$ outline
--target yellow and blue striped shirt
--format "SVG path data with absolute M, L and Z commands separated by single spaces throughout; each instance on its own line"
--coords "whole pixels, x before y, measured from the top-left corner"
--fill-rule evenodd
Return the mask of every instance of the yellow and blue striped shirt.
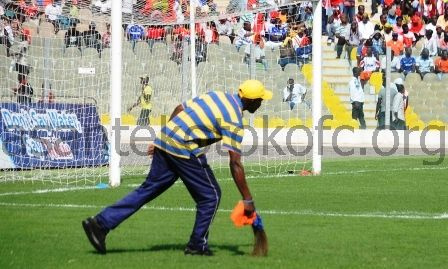
M 244 135 L 242 116 L 242 105 L 240 96 L 216 91 L 204 94 L 182 103 L 184 110 L 177 115 L 163 127 L 154 142 L 155 146 L 173 155 L 183 158 L 190 158 L 191 155 L 198 156 L 204 153 L 203 147 L 207 146 L 216 142 L 222 140 L 222 146 L 234 152 L 241 153 L 241 143 Z

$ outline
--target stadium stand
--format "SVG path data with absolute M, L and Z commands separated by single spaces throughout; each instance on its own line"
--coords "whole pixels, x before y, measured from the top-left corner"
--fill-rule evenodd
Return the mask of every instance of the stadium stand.
M 351 77 L 350 66 L 358 66 L 365 56 L 366 47 L 371 46 L 379 62 L 384 58 L 386 40 L 390 39 L 394 32 L 398 34 L 398 41 L 408 44 L 417 63 L 415 68 L 404 77 L 399 66 L 391 78 L 405 77 L 405 86 L 411 97 L 413 126 L 420 126 L 423 120 L 426 124 L 432 120 L 447 121 L 444 110 L 447 90 L 447 75 L 434 73 L 436 69 L 430 68 L 429 73 L 423 76 L 423 80 L 415 73 L 423 68 L 422 64 L 432 63 L 432 67 L 445 48 L 445 22 L 448 17 L 448 4 L 434 0 L 432 18 L 423 12 L 426 4 L 422 2 L 417 6 L 410 7 L 403 0 L 388 6 L 378 6 L 378 14 L 371 14 L 370 2 L 357 2 L 359 12 L 353 18 L 360 31 L 371 31 L 369 24 L 380 34 L 379 46 L 372 45 L 371 39 L 361 39 L 360 46 L 341 58 L 336 60 L 335 43 L 342 39 L 347 30 L 339 22 L 344 10 L 339 10 L 340 1 L 324 2 L 324 34 L 333 31 L 336 36 L 334 41 L 321 40 L 324 50 L 323 61 L 324 95 L 325 113 L 330 113 L 336 118 L 330 125 L 334 126 L 349 122 L 354 125 L 349 117 L 350 105 L 347 84 Z M 110 65 L 110 49 L 102 47 L 98 49 L 88 46 L 80 35 L 88 30 L 92 22 L 102 37 L 108 30 L 109 10 L 98 9 L 91 1 L 68 1 L 61 2 L 62 13 L 55 22 L 45 15 L 45 6 L 40 6 L 33 1 L 19 1 L 6 4 L 0 3 L 6 11 L 2 19 L 2 29 L 11 29 L 16 40 L 9 45 L 4 34 L 1 38 L 0 53 L 0 69 L 7 79 L 1 81 L 1 89 L 10 89 L 16 85 L 17 71 L 8 72 L 12 57 L 23 47 L 27 47 L 26 58 L 30 67 L 29 81 L 35 87 L 41 86 L 43 73 L 48 77 L 56 98 L 72 97 L 88 91 L 91 97 L 99 101 L 101 113 L 108 113 L 107 94 L 109 85 L 108 72 Z M 138 94 L 138 76 L 151 73 L 151 85 L 157 90 L 153 93 L 160 98 L 170 97 L 163 105 L 154 107 L 153 117 L 168 114 L 175 103 L 188 96 L 189 89 L 181 90 L 189 78 L 183 78 L 181 68 L 183 39 L 188 35 L 188 29 L 173 29 L 170 15 L 171 1 L 167 1 L 168 5 L 162 8 L 166 13 L 162 21 L 156 21 L 166 33 L 158 35 L 154 27 L 150 35 L 147 25 L 157 19 L 157 8 L 145 6 L 139 12 L 132 23 L 143 26 L 144 31 L 137 37 L 135 32 L 129 32 L 129 25 L 123 25 L 123 80 L 123 107 L 129 106 Z M 199 92 L 224 86 L 228 90 L 235 90 L 242 79 L 247 79 L 248 67 L 243 61 L 245 48 L 236 49 L 228 35 L 219 36 L 213 23 L 197 25 L 200 38 L 197 47 Z M 284 66 L 284 71 L 277 62 L 281 57 L 279 48 L 270 49 L 264 48 L 267 70 L 259 63 L 256 67 L 256 78 L 262 80 L 269 88 L 280 89 L 288 77 L 296 77 L 300 81 L 308 81 L 306 86 L 310 87 L 311 71 L 306 59 L 293 57 L 293 62 Z M 309 4 L 303 2 L 287 8 L 287 20 L 283 21 L 279 11 L 265 13 L 263 30 L 268 30 L 270 19 L 281 21 L 288 29 L 288 35 L 280 38 L 284 41 L 291 37 L 296 52 L 303 53 L 305 46 L 312 46 L 296 36 L 297 32 L 304 32 L 309 39 L 311 34 L 308 13 Z M 366 79 L 366 102 L 364 109 L 368 127 L 376 128 L 375 116 L 376 96 L 381 84 L 380 75 L 370 74 L 370 80 Z M 209 1 L 208 12 L 199 13 L 199 18 L 219 14 L 220 10 L 232 8 L 223 1 Z M 428 61 L 420 58 L 421 50 L 435 44 L 438 48 L 436 57 L 430 55 Z M 94 67 L 98 75 L 94 79 L 77 73 L 79 67 Z M 242 16 L 229 19 L 235 36 L 242 26 L 238 21 L 249 19 Z M 284 109 L 280 96 L 276 104 L 265 109 L 263 113 L 269 114 Z M 66 34 L 73 25 L 78 33 L 68 36 L 77 46 L 67 45 Z M 411 35 L 403 33 L 402 25 L 395 23 L 402 20 L 409 27 Z M 291 119 L 278 115 L 285 125 Z M 255 31 L 259 31 L 260 24 L 252 22 Z M 261 42 L 269 42 L 269 35 L 265 35 Z M 127 122 L 133 122 L 132 115 L 126 115 Z M 436 29 L 432 35 L 428 35 L 432 27 Z M 419 97 L 427 100 L 417 101 Z M 263 36 L 264 31 L 257 33 Z M 139 40 L 132 42 L 126 39 Z M 151 16 L 145 16 L 150 11 Z M 331 14 L 330 19 L 325 14 Z M 430 23 L 436 18 L 436 23 Z M 329 28 L 327 22 L 332 22 Z

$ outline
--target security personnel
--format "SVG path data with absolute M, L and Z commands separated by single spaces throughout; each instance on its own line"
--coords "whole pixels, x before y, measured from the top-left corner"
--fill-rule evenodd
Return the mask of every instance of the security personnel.
M 106 253 L 105 239 L 108 232 L 116 227 L 144 205 L 155 198 L 173 185 L 178 178 L 182 180 L 196 203 L 197 212 L 194 228 L 184 252 L 191 255 L 213 255 L 208 246 L 208 238 L 210 226 L 217 211 L 221 195 L 221 190 L 207 161 L 203 148 L 218 141 L 222 140 L 222 146 L 228 150 L 230 159 L 230 169 L 235 183 L 243 198 L 246 216 L 250 216 L 255 210 L 254 202 L 245 178 L 244 168 L 241 162 L 241 144 L 243 137 L 243 111 L 255 112 L 260 106 L 263 100 L 268 100 L 272 98 L 272 92 L 267 90 L 261 82 L 256 80 L 247 80 L 241 84 L 237 94 L 232 94 L 215 91 L 207 93 L 178 105 L 173 112 L 167 125 L 162 128 L 160 133 L 149 147 L 148 152 L 153 158 L 150 171 L 146 179 L 141 186 L 116 203 L 102 210 L 98 215 L 84 220 L 82 224 L 88 238 L 97 251 L 101 253 Z

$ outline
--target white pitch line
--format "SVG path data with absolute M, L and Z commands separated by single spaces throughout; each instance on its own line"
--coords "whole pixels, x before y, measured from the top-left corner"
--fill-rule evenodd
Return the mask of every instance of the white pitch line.
M 0 196 L 9 196 L 20 195 L 37 194 L 54 193 L 71 191 L 82 190 L 94 189 L 97 187 L 93 186 L 84 186 L 82 187 L 70 187 L 62 188 L 46 189 L 42 189 L 31 191 L 14 192 L 10 192 L 0 193 Z
M 319 212 L 311 210 L 294 211 L 259 210 L 259 213 L 264 215 L 307 216 L 330 217 L 368 218 L 393 219 L 422 220 L 443 220 L 448 219 L 448 212 L 442 213 L 433 213 L 411 212 L 395 212 L 387 213 L 383 212 L 365 213 L 350 213 L 328 212 Z M 0 206 L 9 207 L 31 207 L 54 208 L 67 208 L 90 209 L 100 209 L 105 206 L 78 204 L 41 204 L 19 203 L 10 203 L 0 202 Z M 196 212 L 196 208 L 180 207 L 143 206 L 142 209 L 147 210 L 179 212 Z M 230 213 L 231 209 L 219 209 L 218 212 Z

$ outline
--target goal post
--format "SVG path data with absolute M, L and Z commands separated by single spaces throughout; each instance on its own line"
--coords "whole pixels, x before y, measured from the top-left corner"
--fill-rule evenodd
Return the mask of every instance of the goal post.
M 44 120 L 53 115 L 72 117 L 81 129 L 34 129 L 20 130 L 11 125 L 1 125 L 0 146 L 0 181 L 34 181 L 64 184 L 90 184 L 107 183 L 114 187 L 121 185 L 123 177 L 142 175 L 148 171 L 151 160 L 145 155 L 148 140 L 142 142 L 141 137 L 154 137 L 176 106 L 186 100 L 213 90 L 237 94 L 239 85 L 247 79 L 257 79 L 274 92 L 273 100 L 264 102 L 258 111 L 252 115 L 244 113 L 245 136 L 243 140 L 243 160 L 248 174 L 297 174 L 303 170 L 312 170 L 316 175 L 321 173 L 321 159 L 317 134 L 322 125 L 319 121 L 322 114 L 321 75 L 321 23 L 322 3 L 315 1 L 282 1 L 281 5 L 273 1 L 216 1 L 216 6 L 212 6 L 210 1 L 191 1 L 191 5 L 178 6 L 174 0 L 160 0 L 156 6 L 151 6 L 152 1 L 146 1 L 113 0 L 109 6 L 84 5 L 84 1 L 79 2 L 79 17 L 71 18 L 71 0 L 63 9 L 64 21 L 53 24 L 44 16 L 27 18 L 22 25 L 31 32 L 31 40 L 27 42 L 27 62 L 31 69 L 26 79 L 35 90 L 28 104 L 18 104 L 17 97 L 10 89 L 16 86 L 18 71 L 8 72 L 13 57 L 6 55 L 6 47 L 0 44 L 0 71 L 7 78 L 0 81 L 2 92 L 0 106 L 6 115 L 28 120 L 30 113 L 34 113 Z M 210 166 L 221 171 L 228 171 L 228 154 L 220 149 L 219 143 L 208 152 Z M 95 47 L 87 35 L 94 26 L 102 36 L 109 35 L 110 43 Z M 291 79 L 301 92 L 295 103 L 287 100 L 285 93 Z M 247 21 L 254 34 L 239 45 L 237 35 Z M 151 97 L 151 102 L 132 109 L 146 90 Z M 63 142 L 59 148 L 72 154 L 59 157 L 53 146 L 59 139 Z M 274 27 L 280 27 L 286 38 L 280 41 L 270 38 L 275 34 Z M 216 36 L 217 28 L 228 25 L 229 31 Z M 22 45 L 16 42 L 11 48 L 11 52 L 19 52 Z M 150 79 L 144 86 L 140 78 L 144 76 Z M 293 42 L 304 42 L 296 48 Z M 290 55 L 298 50 L 301 56 Z M 304 41 L 311 38 L 312 44 Z
M 110 97 L 110 108 L 111 126 L 115 126 L 117 123 L 121 125 L 121 109 L 122 87 L 122 38 L 123 40 L 122 31 L 122 0 L 113 0 L 111 8 L 111 28 L 112 32 L 111 47 L 111 56 Z M 111 127 L 110 132 L 110 145 L 111 143 L 109 170 L 109 184 L 114 187 L 120 186 L 121 181 L 121 162 L 120 164 L 121 157 L 119 153 L 121 145 L 120 136 L 116 137 L 113 129 Z
M 322 42 L 321 44 L 322 36 L 322 1 L 320 0 L 314 3 L 313 30 L 313 81 L 312 86 L 313 92 L 312 107 L 313 135 L 312 169 L 314 175 L 319 175 L 321 172 L 322 153 L 320 147 L 323 141 L 319 141 L 319 136 L 318 134 L 322 127 L 321 121 L 322 113 Z

